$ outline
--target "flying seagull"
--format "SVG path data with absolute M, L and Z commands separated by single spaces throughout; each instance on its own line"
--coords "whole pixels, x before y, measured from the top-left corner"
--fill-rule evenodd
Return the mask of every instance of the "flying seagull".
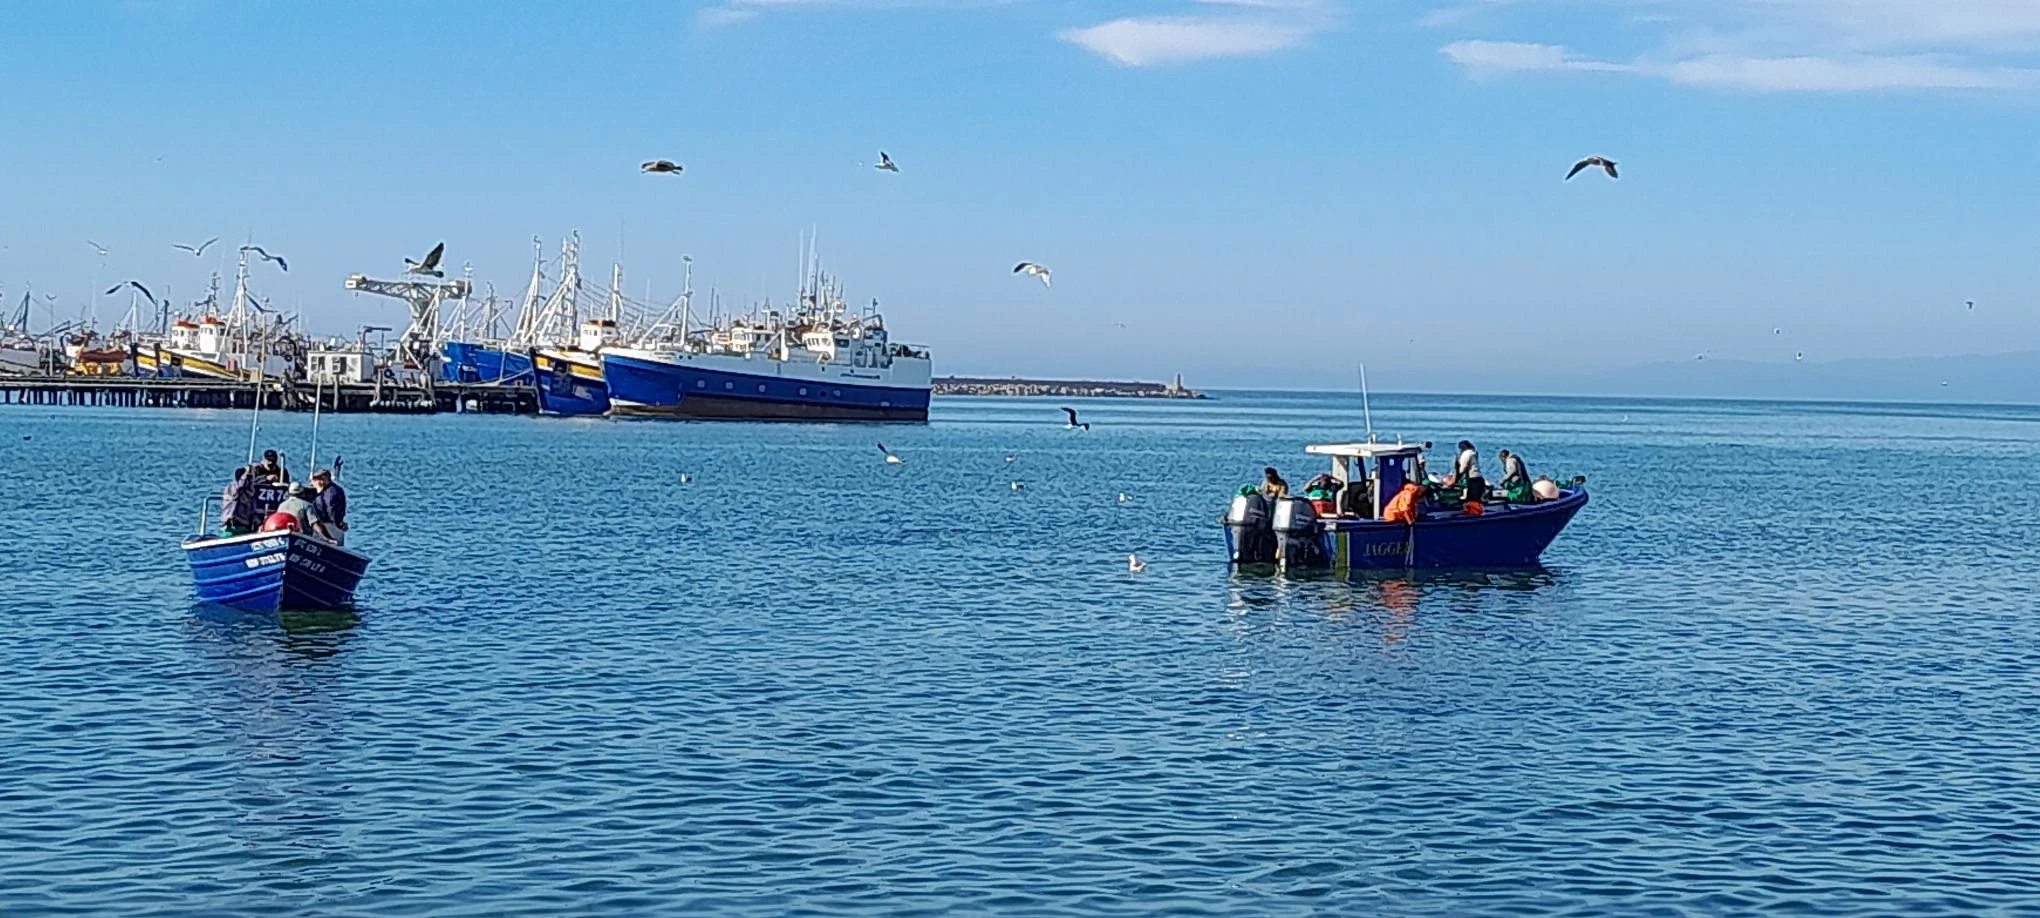
M 1022 261 L 1012 270 L 1015 274 L 1024 273 L 1038 278 L 1046 287 L 1051 286 L 1051 272 L 1049 268 L 1035 263 Z
M 1128 569 L 1129 573 L 1137 574 L 1145 571 L 1147 567 L 1147 562 L 1137 557 L 1137 554 L 1129 554 L 1128 559 Z
M 881 150 L 879 154 L 879 160 L 875 167 L 877 169 L 897 173 L 899 172 L 897 165 L 892 161 L 887 153 Z
M 438 268 L 444 251 L 444 242 L 442 241 L 429 251 L 422 261 L 414 261 L 408 258 L 404 259 L 407 266 L 407 273 L 443 277 L 443 272 Z
M 103 257 L 109 254 L 107 249 L 94 241 L 86 240 L 88 244 L 96 250 L 97 254 Z
M 1090 425 L 1079 421 L 1077 413 L 1074 409 L 1066 407 L 1060 408 L 1067 414 L 1067 422 L 1066 429 L 1081 429 L 1086 431 L 1090 429 Z
M 265 261 L 272 261 L 278 264 L 286 273 L 289 269 L 284 257 L 272 255 L 259 246 L 250 244 L 241 246 L 239 251 L 246 252 L 253 251 Z
M 886 447 L 881 442 L 876 445 L 884 454 L 884 460 L 886 464 L 895 465 L 903 464 L 904 460 L 898 456 Z
M 641 172 L 648 173 L 658 173 L 679 174 L 684 170 L 681 165 L 669 160 L 660 159 L 644 162 L 641 166 Z
M 214 237 L 194 247 L 194 246 L 183 244 L 173 244 L 173 248 L 190 252 L 196 257 L 202 257 L 204 250 L 212 244 L 217 241 L 218 237 Z
M 1973 311 L 1975 305 L 1973 300 L 1966 300 L 1966 306 L 1967 310 Z M 103 250 L 101 254 L 104 254 Z
M 149 290 L 139 282 L 133 279 L 117 284 L 105 291 L 104 295 L 113 295 L 125 287 L 131 287 L 140 292 L 153 306 L 159 304 Z
M 1582 171 L 1590 167 L 1601 167 L 1610 179 L 1619 178 L 1616 162 L 1597 155 L 1586 157 L 1575 164 L 1564 178 L 1569 181 L 1573 177 Z

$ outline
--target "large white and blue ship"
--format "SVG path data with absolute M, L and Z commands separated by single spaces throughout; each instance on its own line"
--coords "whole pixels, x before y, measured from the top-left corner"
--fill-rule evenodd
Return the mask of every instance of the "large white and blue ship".
M 817 273 L 791 315 L 769 310 L 689 332 L 673 343 L 604 348 L 601 359 L 613 415 L 683 418 L 765 420 L 923 421 L 928 417 L 932 377 L 930 356 L 923 348 L 892 342 L 876 303 L 857 315 L 847 310 L 838 288 Z

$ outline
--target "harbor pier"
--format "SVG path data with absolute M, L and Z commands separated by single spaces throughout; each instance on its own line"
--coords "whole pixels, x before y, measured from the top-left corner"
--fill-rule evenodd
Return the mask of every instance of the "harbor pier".
M 539 394 L 532 385 L 441 382 L 428 386 L 349 382 L 315 384 L 292 379 L 265 380 L 260 382 L 196 378 L 158 378 L 78 375 L 0 375 L 0 405 L 241 409 L 252 409 L 259 403 L 264 410 L 311 411 L 316 406 L 328 413 L 448 413 L 537 414 Z

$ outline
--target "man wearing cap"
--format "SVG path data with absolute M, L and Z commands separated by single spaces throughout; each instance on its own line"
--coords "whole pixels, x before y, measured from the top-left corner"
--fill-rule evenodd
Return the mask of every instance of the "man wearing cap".
M 301 484 L 292 484 L 288 495 L 268 517 L 260 529 L 265 532 L 284 532 L 313 533 L 324 523 L 310 501 L 315 495 L 311 488 Z
M 264 450 L 262 461 L 252 468 L 254 477 L 276 484 L 282 484 L 289 480 L 287 469 L 282 465 L 278 454 L 274 449 Z
M 313 474 L 311 481 L 318 494 L 311 501 L 312 510 L 316 511 L 317 518 L 314 524 L 314 533 L 337 545 L 344 545 L 347 527 L 346 518 L 346 495 L 343 487 L 333 481 L 329 471 L 322 469 Z

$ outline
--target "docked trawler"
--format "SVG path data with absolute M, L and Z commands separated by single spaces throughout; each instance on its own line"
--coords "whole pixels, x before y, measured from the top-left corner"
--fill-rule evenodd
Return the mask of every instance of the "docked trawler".
M 1316 502 L 1295 496 L 1265 502 L 1259 494 L 1236 495 L 1224 519 L 1230 561 L 1236 566 L 1273 565 L 1285 570 L 1346 572 L 1373 569 L 1501 569 L 1531 567 L 1588 500 L 1583 478 L 1563 486 L 1545 479 L 1536 486 L 1550 497 L 1529 502 L 1486 501 L 1481 514 L 1431 501 L 1420 502 L 1415 521 L 1389 521 L 1382 518 L 1404 483 L 1417 481 L 1423 453 L 1421 445 L 1366 443 L 1309 445 L 1306 453 L 1331 457 L 1334 499 Z
M 933 378 L 927 350 L 891 341 L 876 302 L 860 314 L 851 315 L 835 282 L 816 270 L 812 272 L 791 314 L 770 310 L 685 333 L 677 343 L 604 349 L 602 361 L 614 415 L 686 418 L 780 420 L 926 421 Z

